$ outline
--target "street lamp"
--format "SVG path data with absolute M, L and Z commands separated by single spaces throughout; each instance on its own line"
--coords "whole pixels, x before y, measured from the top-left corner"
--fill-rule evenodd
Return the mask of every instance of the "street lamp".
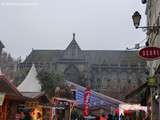
M 150 33 L 154 32 L 157 33 L 159 31 L 160 27 L 160 26 L 139 26 L 140 24 L 141 16 L 139 12 L 137 10 L 132 16 L 133 22 L 136 29 L 140 28 L 149 30 Z
M 137 10 L 132 16 L 133 22 L 136 29 L 139 28 L 140 20 L 141 20 L 141 16 Z

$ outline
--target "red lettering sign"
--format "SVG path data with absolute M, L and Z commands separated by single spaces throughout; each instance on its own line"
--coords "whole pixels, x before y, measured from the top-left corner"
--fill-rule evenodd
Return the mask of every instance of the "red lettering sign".
M 84 117 L 89 115 L 90 109 L 90 102 L 91 90 L 88 88 L 87 88 L 84 93 L 84 108 L 83 113 Z
M 160 57 L 160 48 L 156 47 L 146 47 L 142 49 L 139 51 L 139 56 L 143 59 L 148 60 L 152 60 L 159 59 Z

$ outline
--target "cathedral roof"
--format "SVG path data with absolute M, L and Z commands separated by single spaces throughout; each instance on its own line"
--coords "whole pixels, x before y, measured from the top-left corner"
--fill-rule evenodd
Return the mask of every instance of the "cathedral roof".
M 59 57 L 60 59 L 63 54 L 64 50 L 32 50 L 32 51 L 29 55 L 25 60 L 24 63 L 30 63 L 32 60 L 32 63 L 41 62 L 49 62 L 50 61 L 55 62 Z
M 105 60 L 105 64 L 112 65 L 120 64 L 123 65 L 134 65 L 138 63 L 144 63 L 143 60 L 141 60 L 138 56 L 138 51 L 133 51 L 117 50 L 86 50 L 88 51 L 84 51 L 87 61 L 89 61 L 90 64 L 103 64 Z
M 41 92 L 41 84 L 40 84 L 38 79 L 37 78 L 37 72 L 34 64 L 33 64 L 28 74 L 22 83 L 17 87 L 19 91 L 24 92 Z
M 32 50 L 32 51 L 29 56 L 28 56 L 24 62 L 25 63 L 46 63 L 55 63 L 60 61 L 61 60 L 74 60 L 79 59 L 83 60 L 89 64 L 104 64 L 104 60 L 105 62 L 105 64 L 113 65 L 117 64 L 126 65 L 134 65 L 138 63 L 145 64 L 145 62 L 138 57 L 138 51 L 134 51 L 118 50 L 81 50 L 78 44 L 75 39 L 75 33 L 73 33 L 73 38 L 71 42 L 65 50 Z
M 141 60 L 138 56 L 138 51 L 132 51 L 120 50 L 122 51 L 114 50 L 83 50 L 81 51 L 85 57 L 86 60 L 84 60 L 90 64 L 103 64 L 104 62 L 110 65 L 120 64 L 122 65 L 126 65 L 131 64 L 129 65 L 134 65 L 138 63 L 145 64 L 145 61 Z M 58 62 L 58 60 L 62 58 L 65 51 L 66 50 L 33 50 L 30 54 L 26 59 L 24 62 L 24 63 L 28 63 L 45 62 L 45 63 L 49 62 Z

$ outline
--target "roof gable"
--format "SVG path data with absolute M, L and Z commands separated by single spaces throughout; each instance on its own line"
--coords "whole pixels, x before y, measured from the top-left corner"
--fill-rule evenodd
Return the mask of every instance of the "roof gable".
M 73 38 L 71 42 L 66 49 L 65 48 L 64 54 L 62 58 L 63 59 L 84 59 L 83 50 L 82 52 L 78 44 L 75 39 L 75 33 L 73 33 Z
M 17 90 L 15 86 L 3 75 L 0 75 L 0 92 L 3 92 L 7 94 L 8 95 L 10 95 L 22 97 L 21 93 Z
M 75 33 L 73 33 L 73 39 L 72 40 L 66 49 L 66 50 L 71 49 L 75 49 L 76 48 L 80 50 L 81 50 L 78 44 L 75 39 Z

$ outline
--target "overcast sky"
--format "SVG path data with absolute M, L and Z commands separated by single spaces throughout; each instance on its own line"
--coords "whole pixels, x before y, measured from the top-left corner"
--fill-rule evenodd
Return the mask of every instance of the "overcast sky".
M 91 49 L 120 50 L 125 50 L 126 47 L 133 47 L 135 43 L 139 42 L 145 38 L 145 33 L 140 29 L 138 30 L 134 28 L 131 17 L 133 13 L 137 10 L 143 15 L 142 17 L 143 25 L 145 25 L 145 5 L 141 4 L 141 0 L 0 0 L 0 40 L 4 43 L 6 51 L 11 53 L 12 56 L 16 58 L 20 56 L 24 59 L 31 52 L 32 48 L 37 49 L 65 49 L 72 39 L 72 33 L 75 32 L 76 34 L 76 39 L 81 49 Z

